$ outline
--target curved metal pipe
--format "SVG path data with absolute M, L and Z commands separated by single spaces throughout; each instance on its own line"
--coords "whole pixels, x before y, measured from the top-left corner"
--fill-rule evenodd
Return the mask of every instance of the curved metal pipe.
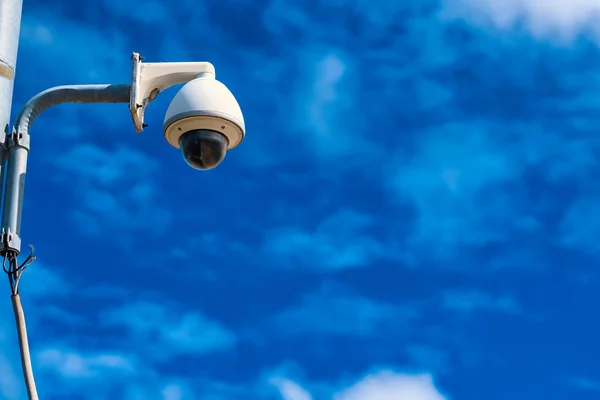
M 31 98 L 24 106 L 18 114 L 12 132 L 6 140 L 7 155 L 6 176 L 6 184 L 2 217 L 2 246 L 0 250 L 0 256 L 9 252 L 19 255 L 21 246 L 20 234 L 25 180 L 30 142 L 30 136 L 29 132 L 34 121 L 43 111 L 53 106 L 66 103 L 130 103 L 130 84 L 105 84 L 103 85 L 77 85 L 59 86 L 48 89 Z
M 28 133 L 32 124 L 41 112 L 53 106 L 66 103 L 129 103 L 130 99 L 130 84 L 103 84 L 101 85 L 70 85 L 53 87 L 41 92 L 29 100 L 20 111 L 15 121 L 14 130 L 15 133 Z

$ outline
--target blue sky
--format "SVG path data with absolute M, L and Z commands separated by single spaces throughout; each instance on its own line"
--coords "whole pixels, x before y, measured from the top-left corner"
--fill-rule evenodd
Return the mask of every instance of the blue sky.
M 162 137 L 162 118 L 176 87 L 166 91 L 148 108 L 146 131 L 136 134 L 126 105 L 64 105 L 43 113 L 33 128 L 22 232 L 23 242 L 36 245 L 38 261 L 24 273 L 20 289 L 27 317 L 39 393 L 41 399 L 214 400 L 395 400 L 596 399 L 600 393 L 598 309 L 600 245 L 600 116 L 599 2 L 592 0 L 557 2 L 537 0 L 291 1 L 210 0 L 90 2 L 25 0 L 12 115 L 33 95 L 55 84 L 129 83 L 131 51 L 138 51 L 149 61 L 209 61 L 239 101 L 246 119 L 247 137 L 217 169 L 202 173 L 190 169 Z M 0 304 L 0 398 L 23 399 L 25 395 L 7 283 L 6 301 Z

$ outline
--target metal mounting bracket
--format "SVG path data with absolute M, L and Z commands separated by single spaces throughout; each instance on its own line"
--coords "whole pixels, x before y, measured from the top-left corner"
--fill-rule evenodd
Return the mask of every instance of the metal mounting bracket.
M 177 62 L 155 63 L 143 63 L 140 54 L 134 52 L 132 56 L 132 81 L 130 87 L 130 109 L 135 127 L 137 133 L 142 132 L 147 125 L 144 122 L 144 114 L 147 107 L 151 101 L 153 101 L 160 92 L 172 86 L 179 84 L 183 84 L 195 79 L 198 75 L 207 73 L 215 75 L 215 68 L 210 62 Z

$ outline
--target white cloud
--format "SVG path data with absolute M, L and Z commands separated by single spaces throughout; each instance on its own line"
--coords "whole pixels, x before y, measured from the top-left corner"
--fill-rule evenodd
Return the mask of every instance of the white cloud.
M 348 143 L 344 143 L 343 139 L 344 135 L 335 125 L 335 109 L 344 105 L 344 102 L 349 102 L 348 96 L 342 88 L 343 80 L 347 67 L 346 65 L 338 55 L 331 53 L 318 60 L 315 66 L 315 77 L 312 88 L 310 100 L 306 105 L 306 111 L 310 125 L 307 130 L 308 134 L 313 136 L 316 143 L 316 148 L 326 152 L 346 150 Z
M 65 295 L 74 300 L 70 285 L 64 281 L 58 269 L 47 267 L 36 261 L 22 276 L 23 299 L 29 331 L 32 356 L 40 397 L 66 398 L 85 390 L 87 400 L 112 398 L 115 389 L 127 393 L 127 399 L 154 400 L 187 400 L 195 397 L 191 390 L 195 385 L 190 386 L 182 377 L 165 376 L 154 369 L 153 362 L 162 362 L 175 353 L 196 354 L 228 348 L 236 342 L 234 334 L 217 323 L 196 312 L 175 312 L 162 306 L 147 302 L 145 306 L 119 309 L 101 319 L 109 327 L 118 326 L 126 328 L 123 341 L 114 340 L 115 347 L 90 350 L 73 347 L 68 335 L 57 339 L 52 333 L 55 329 L 40 325 L 40 318 L 71 322 L 81 317 L 73 315 L 69 308 L 55 307 L 54 300 L 64 300 Z M 25 398 L 16 334 L 10 300 L 0 304 L 0 397 L 18 400 Z M 94 347 L 99 347 L 93 338 L 88 337 L 85 341 L 92 339 Z M 119 288 L 110 288 L 112 296 Z M 95 296 L 104 297 L 104 293 L 95 292 Z M 118 297 L 126 296 L 127 292 L 119 292 Z M 44 286 L 50 286 L 50 290 L 45 290 Z M 165 351 L 155 351 L 160 347 Z
M 598 224 L 580 224 L 582 218 L 591 221 L 600 220 L 600 212 L 594 201 L 594 193 L 578 198 L 565 206 L 559 228 L 561 234 L 548 239 L 538 209 L 531 209 L 522 200 L 523 175 L 530 167 L 541 168 L 545 179 L 552 185 L 577 184 L 584 187 L 600 164 L 594 155 L 600 148 L 600 140 L 594 135 L 575 135 L 566 142 L 557 130 L 544 131 L 531 124 L 479 121 L 440 125 L 419 133 L 419 142 L 415 152 L 395 156 L 388 170 L 387 184 L 392 194 L 398 197 L 401 204 L 411 203 L 416 211 L 414 229 L 407 243 L 407 262 L 411 262 L 410 256 L 443 259 L 466 253 L 471 246 L 477 246 L 494 241 L 510 241 L 518 231 L 543 240 L 555 240 L 557 244 L 596 254 L 597 247 L 594 241 Z M 489 267 L 500 268 L 517 266 L 531 268 L 547 263 L 547 255 L 536 250 L 536 246 L 521 246 L 488 261 Z
M 375 374 L 367 376 L 360 381 L 348 388 L 338 393 L 334 396 L 334 400 L 364 400 L 368 399 L 387 400 L 409 399 L 412 400 L 443 400 L 447 399 L 438 391 L 434 384 L 432 378 L 429 374 L 412 375 L 395 373 L 390 371 L 382 371 Z
M 600 19 L 600 2 L 595 0 L 458 0 L 445 0 L 445 15 L 453 17 L 461 17 L 477 23 L 488 22 L 501 29 L 511 29 L 522 22 L 535 37 L 544 38 L 557 38 L 563 41 L 571 41 L 582 33 L 592 31 L 596 34 L 600 34 L 598 23 Z
M 432 376 L 428 374 L 410 374 L 398 373 L 388 370 L 383 370 L 370 374 L 342 389 L 333 393 L 329 390 L 331 400 L 448 400 L 445 396 L 441 394 L 434 384 Z M 276 386 L 283 400 L 312 400 L 313 397 L 309 391 L 294 381 L 286 378 L 277 377 L 270 379 L 270 383 Z M 317 387 L 322 385 L 314 384 L 309 386 Z
M 191 388 L 185 380 L 168 375 L 154 368 L 147 358 L 110 350 L 92 352 L 63 346 L 45 347 L 34 359 L 34 364 L 40 397 L 68 398 L 86 392 L 85 399 L 90 400 L 113 398 L 115 393 L 122 393 L 123 399 L 156 400 L 185 400 L 194 398 Z
M 419 149 L 409 158 L 405 156 L 396 157 L 396 165 L 389 169 L 391 173 L 389 180 L 391 189 L 403 202 L 408 199 L 415 205 L 417 212 L 415 232 L 407 244 L 413 246 L 422 246 L 427 254 L 443 257 L 453 253 L 463 245 L 478 244 L 503 237 L 504 232 L 498 228 L 498 223 L 504 223 L 511 211 L 515 213 L 507 193 L 495 193 L 494 197 L 485 201 L 478 196 L 484 189 L 513 179 L 523 165 L 522 160 L 515 157 L 504 147 L 497 143 L 490 127 L 480 124 L 450 124 L 436 127 L 432 130 L 420 133 Z
M 338 293 L 325 285 L 319 292 L 309 294 L 304 296 L 300 304 L 288 308 L 276 316 L 275 321 L 278 328 L 290 334 L 322 333 L 329 335 L 354 335 L 358 336 L 369 335 L 387 328 L 393 326 L 396 332 L 403 327 L 408 329 L 419 315 L 415 308 L 408 306 L 399 306 L 376 302 L 364 297 L 343 293 Z
M 289 227 L 270 230 L 266 236 L 264 250 L 270 257 L 277 256 L 281 266 L 289 265 L 294 266 L 298 264 L 304 267 L 311 268 L 340 269 L 360 267 L 368 264 L 373 258 L 391 255 L 392 251 L 367 231 L 373 223 L 372 217 L 350 210 L 341 210 L 331 215 L 312 231 L 305 230 L 295 227 Z
M 62 377 L 68 379 L 91 379 L 104 377 L 108 374 L 133 374 L 135 370 L 134 363 L 128 358 L 120 354 L 108 353 L 100 353 L 84 354 L 70 350 L 65 350 L 57 348 L 46 348 L 38 353 L 36 358 L 37 366 L 41 369 L 51 370 L 57 373 Z
M 169 383 L 161 390 L 162 400 L 178 400 L 191 399 L 192 397 L 188 389 L 181 384 Z
M 102 316 L 102 321 L 108 326 L 121 326 L 127 328 L 129 332 L 129 338 L 139 348 L 149 349 L 159 346 L 164 350 L 160 352 L 153 351 L 149 353 L 154 357 L 159 358 L 169 357 L 174 354 L 202 354 L 230 349 L 236 344 L 236 337 L 234 333 L 218 322 L 210 319 L 198 312 L 174 312 L 165 306 L 149 302 L 138 302 L 125 305 L 121 308 L 105 312 Z
M 285 378 L 272 378 L 271 382 L 279 391 L 283 400 L 311 400 L 313 399 L 311 395 L 297 383 Z
M 374 152 L 381 150 L 377 145 L 363 136 L 364 114 L 357 112 L 359 89 L 358 82 L 361 78 L 360 72 L 355 68 L 352 56 L 337 49 L 308 48 L 301 52 L 302 56 L 298 61 L 302 67 L 295 83 L 295 100 L 294 107 L 296 112 L 292 130 L 310 147 L 314 154 L 328 161 L 333 157 L 352 155 L 352 159 L 345 158 L 342 162 L 330 164 L 336 168 L 343 168 L 362 164 L 363 157 L 372 157 Z

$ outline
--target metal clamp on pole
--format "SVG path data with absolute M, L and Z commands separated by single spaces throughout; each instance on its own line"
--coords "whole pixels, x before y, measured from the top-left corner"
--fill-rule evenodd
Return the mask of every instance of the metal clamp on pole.
M 30 148 L 30 135 L 26 132 L 21 132 L 15 129 L 7 138 L 6 142 L 7 154 L 7 167 L 5 173 L 6 185 L 4 199 L 4 204 L 2 220 L 2 243 L 3 247 L 0 251 L 0 255 L 3 256 L 10 252 L 16 256 L 20 253 L 21 247 L 21 240 L 20 236 L 24 190 L 28 156 Z

